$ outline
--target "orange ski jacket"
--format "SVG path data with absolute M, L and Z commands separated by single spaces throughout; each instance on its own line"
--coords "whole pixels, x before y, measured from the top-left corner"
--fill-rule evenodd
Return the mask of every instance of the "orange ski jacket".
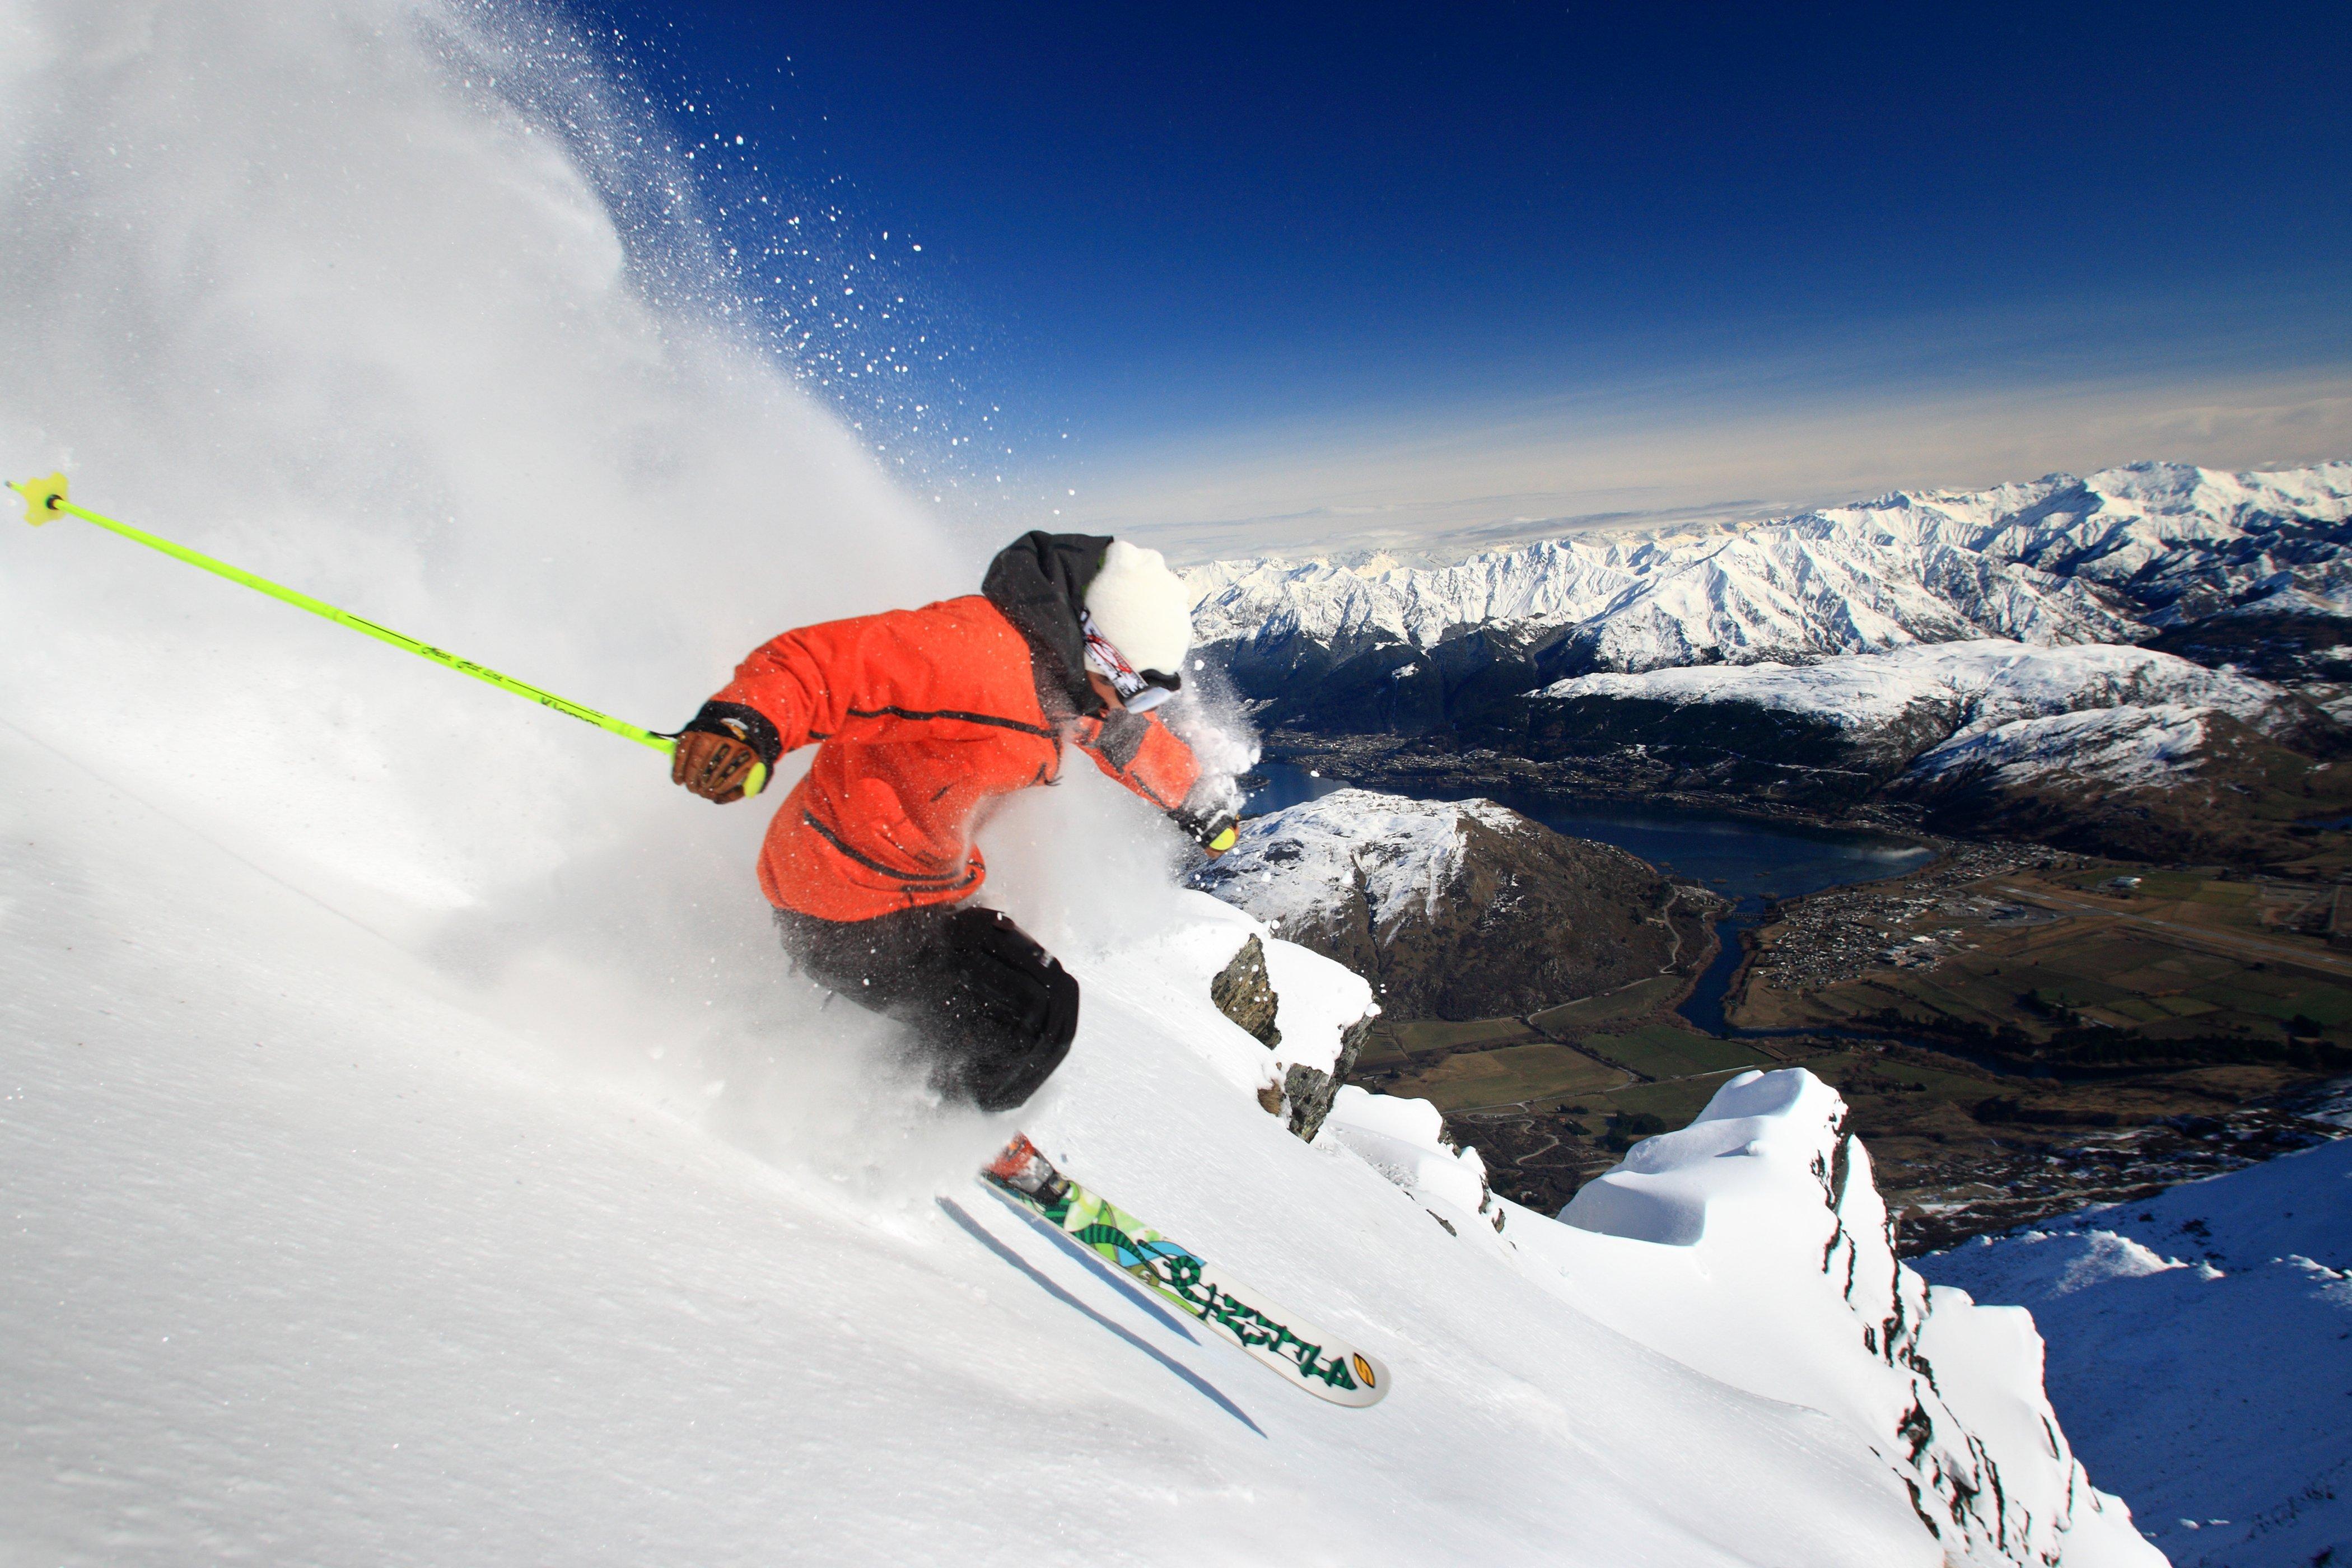
M 758 879 L 772 904 L 827 921 L 850 921 L 970 897 L 985 879 L 983 859 L 971 840 L 975 817 L 986 802 L 1024 788 L 1058 782 L 1066 745 L 1079 746 L 1106 774 L 1174 816 L 1200 775 L 1192 752 L 1155 716 L 1110 711 L 1085 682 L 1077 607 L 1108 539 L 1033 532 L 996 557 L 980 595 L 788 631 L 753 651 L 687 729 L 729 733 L 752 745 L 772 768 L 782 752 L 816 743 L 812 768 L 780 807 L 764 839 Z

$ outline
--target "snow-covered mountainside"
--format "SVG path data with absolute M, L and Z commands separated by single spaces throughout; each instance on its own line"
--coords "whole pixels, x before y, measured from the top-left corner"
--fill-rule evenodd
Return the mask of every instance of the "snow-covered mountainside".
M 1732 1077 L 1688 1127 L 1636 1143 L 1620 1165 L 1580 1189 L 1560 1216 L 1570 1230 L 1539 1232 L 1522 1246 L 1557 1267 L 1561 1294 L 1635 1340 L 1754 1392 L 1788 1398 L 1801 1383 L 1811 1404 L 1833 1387 L 1827 1412 L 1854 1427 L 1887 1434 L 1886 1456 L 1952 1561 L 2157 1560 L 2125 1522 L 2114 1500 L 2094 1492 L 2038 1384 L 2042 1345 L 2025 1312 L 1972 1306 L 1963 1295 L 1931 1286 L 1894 1256 L 1888 1214 L 1871 1181 L 1867 1150 L 1844 1129 L 1845 1108 L 1834 1090 L 1801 1068 Z
M 2107 784 L 2161 788 L 2209 757 L 2216 733 L 2257 733 L 2279 741 L 2326 737 L 2334 722 L 2279 687 L 2152 649 L 2098 643 L 2052 649 L 1986 639 L 1841 656 L 1808 665 L 1702 666 L 1628 675 L 1578 675 L 1528 694 L 1512 743 L 1533 758 L 1637 746 L 1691 759 L 1735 756 L 1781 767 L 1783 794 L 1802 775 L 1931 796 L 1995 775 L 2004 788 L 2067 773 Z
M 1916 1260 L 1925 1276 L 1981 1301 L 2028 1307 L 2049 1348 L 2048 1393 L 2077 1452 L 2096 1476 L 2132 1497 L 2139 1521 L 2180 1568 L 2300 1568 L 2352 1559 L 2352 1139 L 2168 1191 L 2147 1202 L 2086 1211 L 2063 1224 L 2016 1233 Z
M 1622 849 L 1563 836 L 1492 801 L 1430 802 L 1353 788 L 1246 821 L 1235 848 L 1195 874 L 1194 884 L 1265 921 L 1276 932 L 1340 961 L 1373 980 L 1382 1007 L 1403 1017 L 1471 1018 L 1527 1012 L 1699 964 L 1711 949 L 1706 924 L 1720 900 L 1699 887 L 1674 884 Z
M 2081 847 L 2129 855 L 2259 858 L 2291 847 L 2281 833 L 2292 818 L 2332 816 L 2346 790 L 2333 771 L 2348 741 L 2340 722 L 2301 694 L 2229 668 L 2212 668 L 2152 647 L 2101 644 L 2043 647 L 2007 640 L 1981 639 L 1835 656 L 1803 664 L 1709 665 L 1566 678 L 1516 698 L 1497 698 L 1461 721 L 1456 742 L 1534 762 L 1609 772 L 1612 784 L 1751 796 L 1813 808 L 1839 807 L 1885 791 L 1926 800 L 1962 829 L 2007 810 L 1993 795 L 2060 784 L 2042 817 L 2004 816 L 2004 830 L 2067 836 Z M 2154 807 L 2147 799 L 2099 804 L 2120 790 L 2162 793 L 2196 783 L 2195 798 Z
M 1515 833 L 1528 825 L 1526 818 L 1491 801 L 1431 802 L 1348 788 L 1245 823 L 1236 847 L 1199 872 L 1198 884 L 1217 892 L 1279 931 L 1309 928 L 1350 905 L 1360 905 L 1376 931 L 1387 931 L 1413 917 L 1433 918 L 1464 869 L 1470 844 L 1466 827 L 1474 824 L 1497 833 Z
M 2352 742 L 2352 461 L 2237 476 L 2175 465 L 2146 465 L 1974 492 L 1906 493 L 1691 541 L 1556 541 L 1433 569 L 1264 561 L 1220 563 L 1195 572 L 1197 627 L 1289 757 L 1319 756 L 1345 777 L 1406 789 L 1538 787 L 1564 794 L 1759 800 L 1810 810 L 1845 810 L 1890 791 L 1926 800 L 1948 829 L 2002 831 L 2107 855 L 2263 862 L 2294 858 L 2293 821 L 2338 816 L 2345 793 L 2330 772 Z
M 1677 545 L 1582 540 L 1548 542 L 1437 568 L 1252 560 L 1216 563 L 1192 573 L 1202 641 L 1231 646 L 1236 672 L 1331 666 L 1381 644 L 1428 648 L 1466 628 L 1494 625 L 1549 646 L 1561 673 L 1792 658 L 1993 636 L 2043 645 L 2130 640 L 2234 608 L 2345 610 L 2352 461 L 2268 473 L 2228 474 L 2180 465 L 2147 464 L 1970 492 L 1903 492 Z
M 2079 710 L 1967 729 L 1921 754 L 1887 789 L 1889 795 L 1926 802 L 1946 826 L 2032 838 L 2070 848 L 2147 858 L 2257 862 L 2293 858 L 2302 843 L 2288 826 L 2293 819 L 2335 816 L 2352 802 L 2352 784 L 2336 765 L 2279 743 L 2221 707 L 2157 703 Z
M 2027 787 L 2053 779 L 2121 786 L 2162 786 L 2180 779 L 2201 759 L 2208 746 L 2214 710 L 2181 704 L 2158 704 L 2070 712 L 2014 721 L 1960 734 L 1922 755 L 1900 784 L 1909 791 L 1932 792 L 1965 782 L 1988 781 L 2008 788 Z
M 761 1011 L 660 1018 L 677 995 L 614 965 L 577 1019 L 423 962 L 15 733 L 0 731 L 0 1024 L 11 1047 L 0 1161 L 12 1218 L 0 1281 L 0 1365 L 16 1416 L 0 1464 L 6 1554 L 53 1563 L 174 1563 L 245 1553 L 311 1563 L 631 1559 L 1045 1564 L 1460 1561 L 1624 1564 L 2154 1563 L 2116 1500 L 2092 1490 L 2039 1412 L 2032 1342 L 2011 1314 L 1936 1314 L 1950 1342 L 1911 1339 L 1920 1310 L 1883 1261 L 1859 1152 L 1834 1137 L 1835 1100 L 1802 1073 L 1726 1091 L 1739 1149 L 1685 1174 L 1678 1230 L 1643 1240 L 1573 1228 L 1493 1201 L 1504 1230 L 1463 1215 L 1475 1175 L 1446 1150 L 1368 1160 L 1360 1114 L 1304 1145 L 1255 1102 L 1270 1054 L 1209 1005 L 1208 980 L 1257 924 L 1210 899 L 1024 860 L 1045 820 L 1005 822 L 990 844 L 1010 906 L 1064 955 L 1087 988 L 1087 1019 L 1067 1067 L 1021 1121 L 1066 1166 L 1279 1299 L 1360 1337 L 1395 1371 L 1395 1392 L 1370 1412 L 1323 1407 L 1138 1300 L 991 1199 L 968 1175 L 1013 1121 L 930 1110 L 866 1018 L 777 981 Z M 1368 992 L 1353 975 L 1276 941 L 1286 1050 L 1328 1052 Z M 1100 781 L 1040 799 L 1084 850 L 1125 808 Z M 1932 1361 L 1942 1394 L 1916 1415 L 1885 1397 Z M 583 1053 L 592 1021 L 640 1048 Z M 1897 1367 L 1885 1365 L 1879 1318 L 1895 1318 Z
M 1853 731 L 1914 726 L 1923 720 L 1949 735 L 2083 710 L 2166 704 L 2214 708 L 2265 731 L 2291 728 L 2304 717 L 2278 687 L 2230 671 L 2210 669 L 2177 656 L 2128 646 L 2100 644 L 2042 648 L 2003 638 L 1900 647 L 1879 653 L 1842 656 L 1798 666 L 1769 662 L 1689 667 L 1626 674 L 1599 673 L 1559 680 L 1534 695 L 1558 702 L 1590 697 L 1674 706 L 1727 703 L 1784 710 Z

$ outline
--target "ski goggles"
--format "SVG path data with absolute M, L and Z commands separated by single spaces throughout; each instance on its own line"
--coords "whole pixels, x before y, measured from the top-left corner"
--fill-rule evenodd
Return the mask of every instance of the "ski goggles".
M 1101 636 L 1090 614 L 1081 615 L 1087 667 L 1108 679 L 1128 711 L 1139 713 L 1149 711 L 1176 695 L 1181 685 L 1181 675 L 1152 670 L 1139 671 L 1132 668 L 1113 644 Z

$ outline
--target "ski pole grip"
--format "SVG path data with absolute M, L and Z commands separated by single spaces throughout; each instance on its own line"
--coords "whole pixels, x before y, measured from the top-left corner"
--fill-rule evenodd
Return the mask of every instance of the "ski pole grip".
M 743 798 L 751 798 L 761 794 L 769 779 L 769 768 L 763 761 L 755 760 L 741 784 Z M 666 735 L 659 735 L 652 738 L 649 743 L 655 744 L 666 753 L 674 754 L 679 737 Z

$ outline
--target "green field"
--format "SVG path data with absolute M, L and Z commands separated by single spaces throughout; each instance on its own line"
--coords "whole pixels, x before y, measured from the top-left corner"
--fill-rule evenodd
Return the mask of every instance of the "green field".
M 1437 1020 L 1416 1020 L 1399 1023 L 1389 1028 L 1398 1046 L 1407 1055 L 1524 1040 L 1531 1035 L 1526 1024 L 1517 1017 L 1496 1017 L 1459 1022 Z
M 1622 1034 L 1594 1035 L 1586 1043 L 1597 1054 L 1650 1079 L 1665 1079 L 1776 1066 L 1769 1057 L 1736 1041 L 1717 1039 L 1668 1024 L 1653 1024 Z
M 1498 1017 L 1466 1021 L 1417 1020 L 1376 1024 L 1368 1036 L 1359 1059 L 1358 1070 L 1408 1069 L 1417 1058 L 1440 1056 L 1452 1051 L 1507 1045 L 1538 1043 L 1544 1038 L 1518 1018 Z
M 2285 961 L 2252 961 L 2178 945 L 2158 932 L 2118 925 L 2086 930 L 2069 921 L 2025 933 L 1987 933 L 1979 947 L 1954 953 L 1932 971 L 1881 971 L 1800 997 L 1776 998 L 1770 1010 L 1742 1020 L 1773 1026 L 1867 1019 L 1890 1006 L 1909 1018 L 1937 1016 L 1990 1027 L 2016 1026 L 2036 1039 L 2047 1039 L 2069 1010 L 2088 1021 L 2159 1039 L 2231 1035 L 2277 1038 L 2298 1015 L 2315 1022 L 2340 1040 L 2352 1033 L 2352 984 Z M 2189 889 L 2223 889 L 2216 903 L 2229 904 L 2241 885 L 2211 883 L 2177 875 L 2172 879 Z M 1594 1041 L 1595 1047 L 1646 1073 L 1650 1070 Z
M 1601 1093 L 1628 1080 L 1625 1074 L 1570 1047 L 1550 1042 L 1449 1055 L 1415 1068 L 1384 1089 L 1391 1094 L 1428 1099 L 1446 1111 L 1560 1100 Z
M 1664 975 L 1637 982 L 1618 991 L 1570 1003 L 1532 1015 L 1527 1021 L 1549 1037 L 1572 1042 L 1608 1026 L 1647 1016 L 1663 1009 L 1687 982 L 1684 976 Z

